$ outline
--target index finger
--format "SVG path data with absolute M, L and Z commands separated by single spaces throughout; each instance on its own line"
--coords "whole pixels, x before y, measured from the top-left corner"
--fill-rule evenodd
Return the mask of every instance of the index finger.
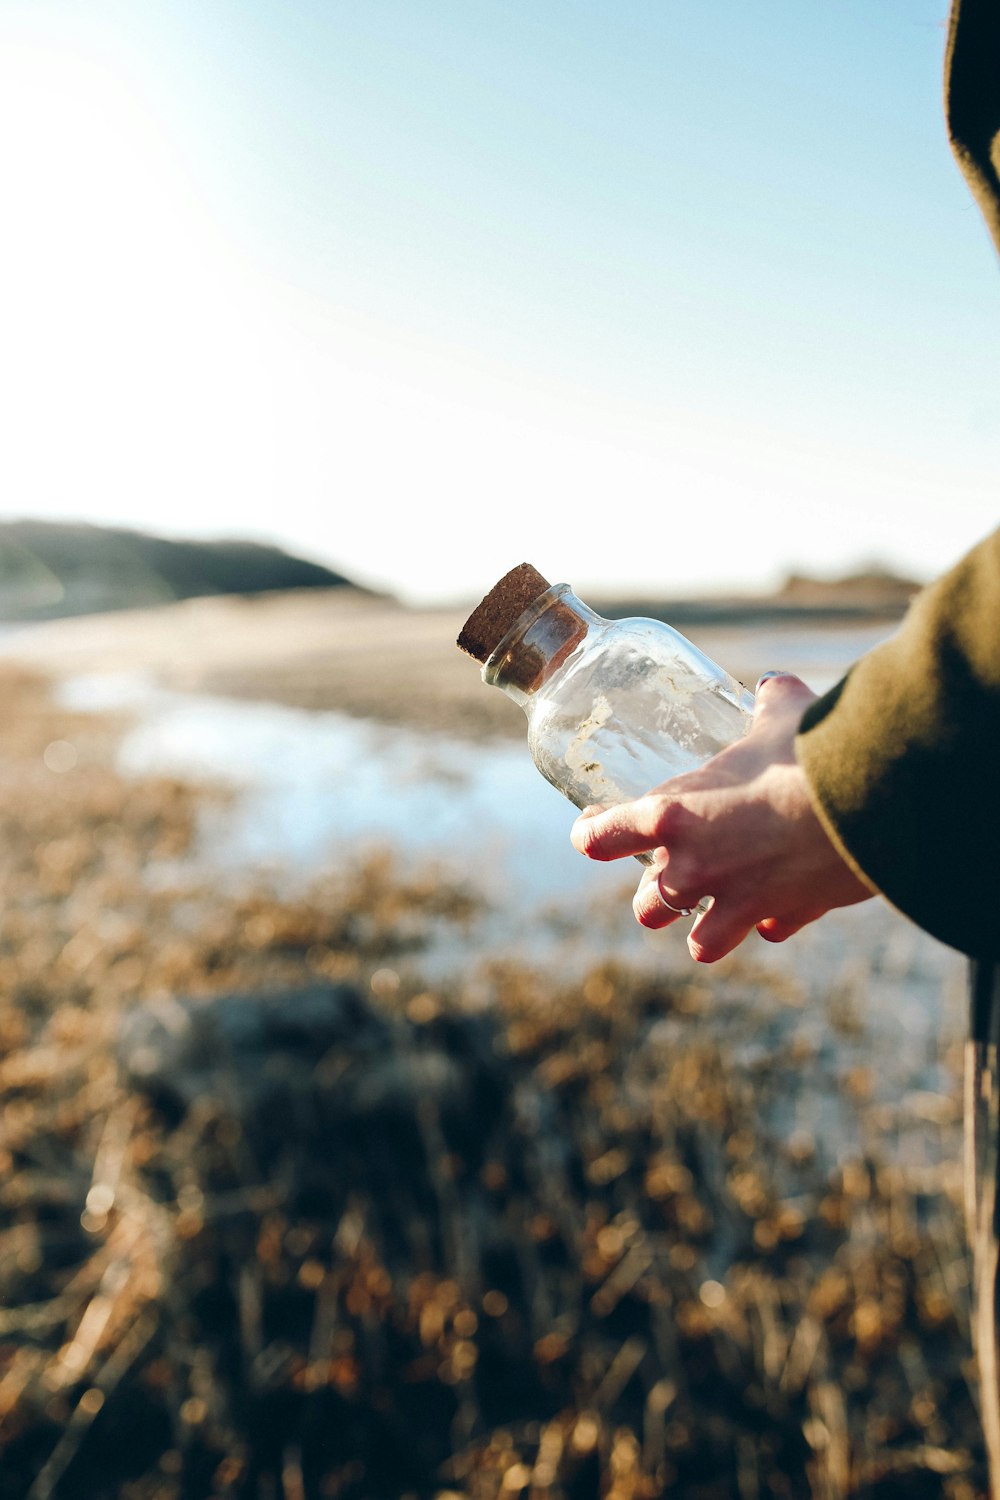
M 606 809 L 585 810 L 573 825 L 570 837 L 575 848 L 590 859 L 608 861 L 649 851 L 663 842 L 658 832 L 663 816 L 663 798 L 644 797 Z

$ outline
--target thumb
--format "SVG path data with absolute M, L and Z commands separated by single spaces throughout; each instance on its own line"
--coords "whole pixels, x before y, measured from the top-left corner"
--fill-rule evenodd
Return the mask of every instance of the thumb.
M 791 673 L 770 671 L 763 674 L 757 683 L 755 693 L 754 724 L 766 721 L 775 715 L 786 715 L 792 712 L 802 713 L 816 695 L 799 677 Z

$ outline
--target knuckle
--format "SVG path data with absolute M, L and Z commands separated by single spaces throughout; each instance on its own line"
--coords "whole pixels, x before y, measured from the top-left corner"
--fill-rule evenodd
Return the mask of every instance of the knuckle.
M 708 874 L 699 863 L 684 853 L 674 852 L 668 857 L 664 886 L 676 893 L 677 899 L 673 904 L 694 906 L 710 889 Z
M 814 695 L 802 679 L 791 673 L 780 673 L 763 679 L 759 682 L 755 694 L 755 705 L 758 711 L 763 711 L 769 707 L 777 708 L 781 705 L 788 705 L 811 699 Z
M 690 813 L 682 802 L 669 798 L 652 799 L 651 827 L 666 848 L 681 839 L 690 827 L 692 821 Z
M 589 819 L 575 825 L 573 836 L 573 841 L 579 852 L 592 859 L 602 859 L 605 831 L 603 824 L 599 824 L 597 819 Z
M 659 903 L 655 894 L 646 886 L 641 886 L 636 892 L 632 901 L 632 908 L 636 921 L 641 925 L 647 927 L 654 927 L 658 925 Z
M 697 922 L 688 937 L 689 951 L 693 959 L 700 963 L 713 963 L 725 957 L 738 947 L 753 928 L 754 921 L 745 908 L 736 907 L 729 909 L 713 905 L 705 916 Z
M 765 918 L 756 924 L 756 930 L 763 939 L 772 943 L 783 943 L 798 933 L 811 919 L 809 915 L 798 912 L 784 918 L 774 917 Z
M 756 929 L 760 937 L 766 941 L 775 944 L 785 942 L 792 934 L 792 930 L 784 924 L 776 920 L 772 919 L 758 923 Z
M 654 812 L 655 825 L 658 834 L 666 845 L 675 836 L 682 823 L 681 804 L 666 798 L 651 799 Z

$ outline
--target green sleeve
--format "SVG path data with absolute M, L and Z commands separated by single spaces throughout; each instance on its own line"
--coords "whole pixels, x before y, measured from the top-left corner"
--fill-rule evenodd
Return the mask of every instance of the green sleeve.
M 967 184 L 982 213 L 996 248 L 1000 252 L 1000 0 L 953 0 L 945 64 L 945 109 L 951 147 Z
M 941 940 L 979 959 L 1000 959 L 1000 530 L 987 538 L 951 571 L 918 596 L 897 635 L 859 661 L 840 684 L 806 710 L 796 742 L 796 755 L 807 774 L 816 808 L 829 835 L 857 873 L 909 917 Z
M 978 959 L 1000 959 L 1000 535 L 997 531 L 917 600 L 895 638 L 861 660 L 840 684 L 806 711 L 796 743 L 797 755 L 808 776 L 814 803 L 829 835 L 858 875 L 929 932 Z M 1000 0 L 953 0 L 946 57 L 945 108 L 952 151 L 1000 251 Z

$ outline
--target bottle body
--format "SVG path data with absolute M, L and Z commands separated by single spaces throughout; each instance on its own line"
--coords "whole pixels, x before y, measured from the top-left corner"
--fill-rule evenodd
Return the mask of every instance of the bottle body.
M 548 589 L 514 626 L 483 666 L 483 679 L 506 690 L 523 708 L 528 719 L 528 746 L 539 771 L 576 806 L 609 805 L 633 799 L 679 773 L 693 769 L 747 733 L 754 699 L 743 687 L 670 626 L 652 619 L 605 620 L 577 599 L 565 584 Z

